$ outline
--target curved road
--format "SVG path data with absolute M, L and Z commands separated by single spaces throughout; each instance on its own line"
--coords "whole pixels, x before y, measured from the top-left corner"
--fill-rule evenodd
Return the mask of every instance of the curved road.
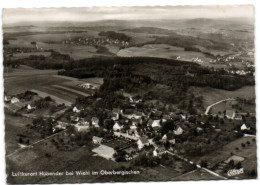
M 208 115 L 209 112 L 212 107 L 216 105 L 225 101 L 233 101 L 236 99 L 232 98 L 226 98 L 228 99 L 221 100 L 213 104 L 209 105 L 206 109 L 205 113 L 203 114 Z

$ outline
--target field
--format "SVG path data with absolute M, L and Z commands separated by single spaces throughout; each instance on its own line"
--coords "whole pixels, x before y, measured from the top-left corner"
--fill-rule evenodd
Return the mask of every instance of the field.
M 196 95 L 203 96 L 203 101 L 205 108 L 210 105 L 221 100 L 229 98 L 235 98 L 237 97 L 249 99 L 255 98 L 255 86 L 246 86 L 239 89 L 232 91 L 223 90 L 219 89 L 216 89 L 208 87 L 202 87 L 204 88 L 196 87 L 191 87 L 190 90 L 192 92 Z
M 6 109 L 5 114 L 5 141 L 6 155 L 7 155 L 15 151 L 15 150 L 20 148 L 19 142 L 19 136 L 17 135 L 21 134 L 23 135 L 23 139 L 25 142 L 28 138 L 30 141 L 30 143 L 32 143 L 38 140 L 40 137 L 37 133 L 29 132 L 25 132 L 22 130 L 26 130 L 25 127 L 27 124 L 31 124 L 32 123 L 32 119 L 27 118 L 18 116 L 11 115 Z
M 119 56 L 130 57 L 135 56 L 139 56 L 156 57 L 163 58 L 176 59 L 179 55 L 181 58 L 181 60 L 186 61 L 192 61 L 192 58 L 197 58 L 197 57 L 204 61 L 203 65 L 206 65 L 211 59 L 205 56 L 203 53 L 190 51 L 184 51 L 184 48 L 171 46 L 170 45 L 162 44 L 149 44 L 141 47 L 132 47 L 121 50 L 116 54 Z
M 215 151 L 206 155 L 199 159 L 200 160 L 204 160 L 208 161 L 208 167 L 211 168 L 215 166 L 217 164 L 221 162 L 226 161 L 231 155 L 232 151 L 232 155 L 236 155 L 245 158 L 245 159 L 242 163 L 242 167 L 244 167 L 244 169 L 245 173 L 251 170 L 256 168 L 257 164 L 256 155 L 256 142 L 252 141 L 255 137 L 253 136 L 245 136 L 243 137 L 231 142 L 223 147 L 221 150 Z M 247 146 L 243 147 L 241 146 L 241 143 L 243 143 Z M 251 142 L 249 143 L 251 144 L 246 144 L 247 141 Z
M 63 103 L 68 106 L 75 102 L 76 97 L 84 97 L 88 96 L 94 92 L 93 90 L 86 89 L 76 86 L 89 81 L 90 84 L 94 84 L 99 87 L 103 82 L 103 78 L 92 78 L 79 80 L 75 78 L 68 77 L 62 76 L 57 75 L 57 70 L 39 70 L 35 69 L 25 66 L 21 66 L 17 69 L 12 69 L 12 71 L 8 71 L 4 75 L 4 81 L 5 93 L 8 95 L 15 95 L 26 91 L 31 90 L 38 93 L 42 97 L 50 96 L 59 104 Z
M 91 144 L 85 147 L 76 148 L 70 151 L 61 151 L 57 149 L 53 143 L 51 138 L 34 145 L 33 147 L 27 148 L 21 150 L 17 153 L 7 158 L 7 173 L 9 174 L 11 171 L 16 172 L 20 170 L 24 172 L 38 172 L 42 171 L 53 172 L 59 171 L 62 172 L 71 171 L 80 170 L 84 171 L 91 170 L 112 169 L 116 169 L 119 165 L 111 160 L 107 160 L 101 157 L 93 156 L 93 152 L 90 151 L 95 147 Z M 44 177 L 40 176 L 32 177 L 13 177 L 9 175 L 7 179 L 8 183 L 46 183 L 50 182 L 54 183 L 63 182 L 91 182 L 95 180 L 99 176 L 86 176 L 82 175 L 67 176 L 64 175 L 59 177 L 53 176 L 48 176 Z M 67 136 L 61 133 L 53 137 L 56 141 L 62 138 L 65 139 Z M 22 162 L 16 162 L 23 157 Z
M 193 171 L 192 171 L 177 177 L 170 180 L 177 181 L 181 181 L 186 180 L 184 181 L 195 180 L 220 180 L 221 178 L 211 174 L 208 172 L 202 169 L 197 169 Z

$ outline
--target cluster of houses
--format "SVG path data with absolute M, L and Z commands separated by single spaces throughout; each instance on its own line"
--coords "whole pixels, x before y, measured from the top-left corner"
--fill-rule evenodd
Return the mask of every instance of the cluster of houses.
M 61 42 L 64 44 L 70 44 L 81 45 L 98 46 L 108 46 L 113 45 L 125 47 L 129 45 L 129 42 L 125 41 L 122 41 L 118 39 L 104 38 L 95 38 L 85 37 L 82 37 L 78 38 L 74 38 L 72 39 L 70 38 Z
M 78 86 L 85 89 L 92 89 L 93 90 L 98 89 L 98 86 L 93 84 L 87 83 L 84 83 L 76 85 Z

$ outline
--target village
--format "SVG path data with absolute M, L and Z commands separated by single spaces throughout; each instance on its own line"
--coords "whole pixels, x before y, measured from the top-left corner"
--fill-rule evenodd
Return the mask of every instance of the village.
M 16 113 L 33 119 L 32 129 L 38 129 L 35 131 L 46 134 L 47 126 L 42 124 L 49 124 L 51 128 L 48 132 L 48 135 L 42 135 L 43 138 L 61 132 L 66 132 L 66 137 L 74 141 L 81 135 L 87 134 L 87 140 L 79 145 L 84 146 L 91 142 L 95 146 L 91 151 L 104 158 L 118 162 L 127 162 L 139 157 L 145 153 L 151 155 L 154 159 L 159 159 L 166 154 L 177 156 L 188 161 L 198 167 L 202 166 L 207 167 L 204 160 L 193 160 L 191 156 L 204 155 L 216 149 L 220 146 L 246 135 L 255 135 L 256 131 L 255 124 L 255 115 L 246 114 L 241 114 L 236 111 L 228 109 L 217 113 L 211 112 L 212 106 L 207 108 L 205 114 L 191 115 L 184 111 L 166 112 L 158 110 L 154 107 L 145 107 L 145 102 L 137 96 L 136 97 L 128 96 L 124 97 L 120 95 L 121 106 L 113 107 L 110 109 L 99 107 L 98 111 L 94 112 L 98 106 L 106 103 L 104 98 L 93 95 L 82 99 L 88 104 L 77 102 L 71 106 L 67 106 L 55 103 L 55 101 L 49 97 L 39 97 L 35 92 L 28 91 L 15 96 L 5 96 L 5 107 Z M 94 89 L 89 85 L 79 84 L 83 88 L 87 88 Z M 124 104 L 128 105 L 127 108 L 121 108 Z M 228 99 L 223 102 L 233 101 L 233 99 Z M 196 145 L 191 147 L 192 143 Z M 236 158 L 233 159 L 237 163 Z M 40 113 L 45 112 L 45 115 Z

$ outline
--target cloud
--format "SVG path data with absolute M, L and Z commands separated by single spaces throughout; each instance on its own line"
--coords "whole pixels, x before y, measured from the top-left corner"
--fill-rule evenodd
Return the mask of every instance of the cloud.
M 241 17 L 254 18 L 254 7 L 250 5 L 222 5 L 218 6 L 209 5 L 205 6 L 167 6 L 159 7 L 161 6 L 148 7 L 97 7 L 63 8 L 27 8 L 3 9 L 3 23 L 5 24 L 21 22 L 40 21 L 92 21 L 112 19 L 119 20 L 135 20 L 140 19 L 144 20 L 159 19 L 177 19 L 200 18 L 222 18 Z

